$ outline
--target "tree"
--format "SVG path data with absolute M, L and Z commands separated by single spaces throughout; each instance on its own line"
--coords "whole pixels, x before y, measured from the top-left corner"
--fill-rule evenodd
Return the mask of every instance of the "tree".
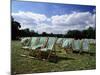
M 69 30 L 67 34 L 65 35 L 70 38 L 81 39 L 82 38 L 82 34 L 81 31 L 77 30 Z
M 91 39 L 89 38 L 95 39 L 96 33 L 95 29 L 94 29 L 91 27 L 90 27 L 87 29 L 82 31 L 83 38 L 88 38 Z
M 12 17 L 11 18 L 11 34 L 12 40 L 16 40 L 19 36 L 19 28 L 21 28 L 21 26 L 19 22 L 13 20 L 15 19 Z

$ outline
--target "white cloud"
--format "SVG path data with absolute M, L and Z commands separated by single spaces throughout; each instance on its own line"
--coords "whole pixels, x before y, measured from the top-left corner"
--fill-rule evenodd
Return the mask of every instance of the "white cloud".
M 20 22 L 22 26 L 22 28 L 32 27 L 33 26 L 34 28 L 34 25 L 37 25 L 43 22 L 45 22 L 46 19 L 47 21 L 47 17 L 45 15 L 33 13 L 31 12 L 26 12 L 20 11 L 17 13 L 12 13 L 12 15 L 16 21 Z
M 93 23 L 95 16 L 89 12 L 72 12 L 74 13 L 62 15 L 58 16 L 59 15 L 53 16 L 52 17 L 52 24 L 57 25 L 61 25 L 62 27 L 62 25 L 67 26 L 74 25 L 72 26 L 76 25 L 75 26 L 79 25 L 83 26 L 83 27 L 88 25 L 89 24 L 94 24 L 94 21 Z
M 47 15 L 42 14 L 38 14 L 31 12 L 23 12 L 21 11 L 17 13 L 12 13 L 12 15 L 16 21 L 20 22 L 23 29 L 24 28 L 29 28 L 39 32 L 40 33 L 45 32 L 52 33 L 50 32 L 54 33 L 58 33 L 62 34 L 60 33 L 65 33 L 69 30 L 77 29 L 81 30 L 90 26 L 95 27 L 95 21 L 96 15 L 95 13 L 93 14 L 89 12 L 73 12 L 69 14 L 59 15 L 54 15 L 50 17 L 45 16 Z

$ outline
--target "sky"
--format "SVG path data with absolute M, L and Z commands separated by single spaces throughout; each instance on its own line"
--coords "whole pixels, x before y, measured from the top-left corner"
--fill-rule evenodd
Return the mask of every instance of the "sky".
M 40 33 L 44 32 L 58 34 L 63 34 L 67 33 L 68 30 L 76 30 L 74 29 L 81 30 L 86 29 L 91 26 L 91 27 L 95 27 L 96 25 L 96 7 L 94 6 L 78 5 L 66 4 L 50 3 L 36 2 L 20 1 L 12 1 L 12 4 L 11 9 L 12 7 L 11 13 L 15 21 L 18 21 L 21 25 L 21 29 L 29 28 L 30 30 L 34 30 L 36 32 Z

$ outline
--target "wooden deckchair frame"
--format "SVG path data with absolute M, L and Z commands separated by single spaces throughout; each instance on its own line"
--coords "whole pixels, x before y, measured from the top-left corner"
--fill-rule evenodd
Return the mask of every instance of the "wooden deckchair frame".
M 40 49 L 43 48 L 45 48 L 47 43 L 48 43 L 48 38 L 49 40 L 48 36 L 47 39 L 44 45 L 45 46 L 43 46 L 39 49 L 35 49 L 38 51 L 36 55 L 36 58 L 38 58 L 41 59 L 39 58 L 41 53 Z
M 49 59 L 53 51 L 56 57 L 56 51 L 55 47 L 57 39 L 58 38 L 56 38 L 53 48 L 52 49 L 54 50 L 50 50 L 50 52 L 47 58 L 47 61 Z
M 52 50 L 49 50 L 48 48 L 49 53 L 46 60 L 48 60 L 50 57 L 53 51 L 56 57 L 56 51 L 55 47 L 57 39 L 55 36 L 56 39 L 54 44 Z M 42 57 L 41 56 L 42 51 L 39 49 L 37 50 L 39 51 L 37 57 L 40 59 L 42 59 L 38 57 Z M 49 39 L 48 38 L 48 40 L 49 40 Z M 48 41 L 47 42 L 48 44 Z
M 89 48 L 90 44 L 88 40 L 88 49 L 89 50 L 85 51 L 87 49 L 83 49 L 83 44 L 84 38 L 82 41 L 82 49 L 81 53 L 84 52 L 88 52 L 88 54 L 90 49 Z
M 56 43 L 60 48 L 63 42 L 63 39 L 65 38 L 58 38 L 56 42 Z M 60 41 L 58 43 L 57 41 L 60 39 Z
M 69 53 L 69 50 L 71 54 L 73 50 L 72 49 L 72 44 L 69 45 L 69 42 L 68 45 L 70 47 L 65 48 L 67 47 L 61 47 L 65 50 L 63 51 L 66 51 L 66 53 Z M 66 39 L 67 39 L 67 38 L 66 37 Z
M 24 52 L 25 52 L 25 50 L 30 50 L 29 48 L 24 48 L 23 46 L 22 49 L 24 49 Z M 29 45 L 31 43 L 32 37 L 30 38 Z M 36 43 L 36 40 L 39 40 L 39 38 L 37 36 L 35 42 Z M 21 54 L 21 56 L 28 56 L 24 54 Z M 30 52 L 32 52 L 30 51 Z M 28 55 L 29 55 L 29 54 Z
M 78 50 L 79 54 L 82 53 L 82 47 L 80 47 L 79 51 Z M 72 52 L 75 51 L 74 49 L 72 48 Z M 72 45 L 74 43 L 74 40 L 73 40 Z M 81 42 L 81 46 L 82 46 L 82 42 Z M 73 46 L 72 47 L 73 47 Z M 77 50 L 76 51 L 77 51 Z

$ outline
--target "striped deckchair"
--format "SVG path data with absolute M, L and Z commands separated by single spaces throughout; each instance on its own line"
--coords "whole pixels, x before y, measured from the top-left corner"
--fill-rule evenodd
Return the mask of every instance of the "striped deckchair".
M 47 52 L 48 50 L 49 53 L 47 57 L 47 61 L 48 60 L 52 53 L 53 51 L 56 56 L 55 46 L 55 42 L 56 44 L 57 38 L 55 37 L 49 37 L 48 41 L 45 48 L 43 48 L 39 49 L 39 53 L 38 56 L 39 54 L 41 58 L 41 53 L 43 52 Z
M 64 39 L 62 38 L 58 38 L 57 42 L 55 43 L 57 44 L 62 43 L 60 42 Z
M 23 56 L 29 56 L 31 51 L 30 49 L 37 45 L 39 41 L 39 37 L 31 37 L 31 38 L 30 42 L 25 46 L 21 48 L 25 50 L 26 49 L 30 50 L 29 51 L 29 53 L 27 55 L 24 50 L 23 54 L 20 55 Z
M 48 37 L 39 37 L 39 42 L 38 40 L 37 44 L 33 45 L 29 48 L 30 50 L 30 51 L 29 55 L 33 57 L 38 57 L 38 52 L 40 51 L 37 51 L 41 48 L 44 48 L 45 47 L 48 40 Z
M 68 48 L 69 44 L 69 39 L 67 39 L 63 41 L 62 47 L 64 48 Z
M 37 45 L 39 41 L 39 37 L 31 37 L 31 38 L 30 42 L 25 46 L 21 48 L 25 49 L 29 49 Z
M 88 52 L 89 50 L 89 43 L 88 39 L 83 39 L 82 42 L 82 51 Z
M 63 43 L 62 45 L 62 49 L 63 47 L 64 49 L 66 52 L 66 53 L 70 50 L 71 52 L 72 48 L 71 50 L 72 46 L 72 39 L 66 38 Z
M 28 45 L 31 39 L 30 37 L 24 37 L 26 38 L 21 38 L 21 44 L 24 46 Z
M 63 42 L 63 38 L 58 38 L 56 42 L 57 45 L 60 46 L 61 46 Z
M 34 50 L 40 48 L 44 48 L 46 45 L 46 43 L 48 39 L 48 37 L 40 37 L 40 38 L 37 44 L 32 46 L 31 47 L 30 49 Z
M 89 39 L 89 43 L 92 44 L 96 44 L 96 40 L 94 39 Z
M 81 51 L 82 45 L 82 41 L 80 40 L 73 40 L 72 45 L 73 52 L 74 51 L 82 52 Z

